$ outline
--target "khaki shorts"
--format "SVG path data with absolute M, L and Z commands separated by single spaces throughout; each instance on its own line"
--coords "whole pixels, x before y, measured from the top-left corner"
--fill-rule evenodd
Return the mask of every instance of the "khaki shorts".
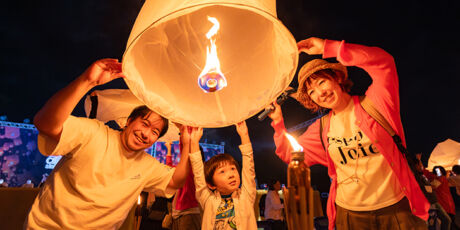
M 201 215 L 199 214 L 186 214 L 188 215 L 183 215 L 176 219 L 173 219 L 172 226 L 172 230 L 200 230 L 201 228 Z
M 427 230 L 427 223 L 423 220 L 412 214 L 407 198 L 404 198 L 397 203 L 387 207 L 371 211 L 354 211 L 348 210 L 336 205 L 337 212 L 336 219 L 336 230 L 358 230 L 362 229 L 369 230 L 419 230 Z

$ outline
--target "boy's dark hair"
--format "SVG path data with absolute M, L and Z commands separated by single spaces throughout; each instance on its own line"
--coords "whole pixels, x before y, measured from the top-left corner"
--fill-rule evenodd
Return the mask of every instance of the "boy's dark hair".
M 460 165 L 454 165 L 452 168 L 452 173 L 453 171 L 456 175 L 460 175 Z
M 155 113 L 146 106 L 144 105 L 134 108 L 133 110 L 129 116 L 127 120 L 130 121 L 132 121 L 139 117 L 145 118 L 148 115 L 153 112 L 154 113 Z M 158 137 L 159 138 L 163 136 L 167 131 L 169 127 L 169 120 L 164 117 L 160 115 L 160 116 L 162 119 L 164 124 L 162 129 Z
M 217 168 L 224 165 L 228 164 L 235 165 L 239 172 L 239 166 L 235 159 L 229 154 L 225 153 L 221 154 L 219 154 L 215 155 L 209 159 L 209 160 L 204 163 L 204 171 L 206 183 L 215 186 L 215 185 L 213 181 L 213 176 Z

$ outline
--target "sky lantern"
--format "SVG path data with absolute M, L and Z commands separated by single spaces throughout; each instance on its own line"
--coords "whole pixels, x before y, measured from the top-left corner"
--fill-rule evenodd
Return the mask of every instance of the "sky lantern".
M 273 101 L 288 87 L 296 71 L 298 60 L 296 41 L 292 35 L 276 16 L 276 0 L 228 1 L 182 1 L 170 0 L 166 1 L 146 0 L 133 26 L 123 58 L 123 70 L 127 77 L 125 81 L 136 98 L 156 112 L 177 123 L 210 128 L 228 126 L 248 118 L 258 113 Z

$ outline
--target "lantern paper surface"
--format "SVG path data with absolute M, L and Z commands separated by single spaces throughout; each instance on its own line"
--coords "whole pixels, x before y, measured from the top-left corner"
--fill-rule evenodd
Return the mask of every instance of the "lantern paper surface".
M 123 70 L 127 77 L 125 81 L 135 96 L 153 110 L 177 123 L 210 128 L 228 126 L 253 116 L 272 102 L 288 87 L 296 71 L 298 59 L 296 41 L 276 16 L 275 0 L 243 1 L 184 1 L 170 0 L 166 1 L 146 0 L 138 16 L 131 32 L 123 59 Z M 221 70 L 226 79 L 227 86 L 216 91 L 206 92 L 198 85 L 198 78 L 206 64 L 207 52 L 210 40 L 205 36 L 214 25 L 207 18 L 212 17 L 218 20 L 220 27 L 213 37 L 216 47 Z

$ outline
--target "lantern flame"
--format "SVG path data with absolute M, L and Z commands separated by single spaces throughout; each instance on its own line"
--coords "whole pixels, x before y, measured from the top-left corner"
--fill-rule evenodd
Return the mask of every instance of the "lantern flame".
M 212 17 L 209 17 L 208 15 L 208 20 L 212 22 L 214 24 L 212 28 L 210 29 L 206 35 L 207 38 L 209 39 L 216 34 L 217 34 L 218 31 L 220 27 L 220 23 L 219 22 L 216 18 Z
M 139 194 L 137 204 L 140 205 L 141 203 L 141 196 Z
M 303 151 L 303 147 L 298 143 L 294 137 L 287 133 L 285 133 L 285 135 L 288 139 L 291 144 L 291 145 L 293 148 L 294 152 L 301 152 Z
M 213 27 L 209 30 L 206 36 L 210 41 L 210 46 L 207 46 L 207 55 L 205 67 L 203 69 L 198 78 L 198 85 L 205 93 L 218 91 L 227 86 L 227 81 L 220 69 L 220 62 L 217 55 L 217 48 L 215 44 L 215 38 L 213 38 L 217 33 L 220 27 L 220 23 L 216 18 L 208 16 L 208 20 L 213 23 Z

